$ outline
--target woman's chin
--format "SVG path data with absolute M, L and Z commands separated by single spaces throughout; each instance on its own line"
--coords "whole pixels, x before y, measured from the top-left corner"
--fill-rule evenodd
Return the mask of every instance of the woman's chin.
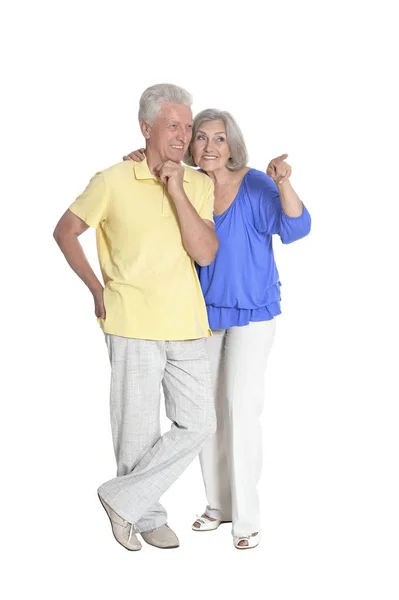
M 205 160 L 201 160 L 198 164 L 199 167 L 203 170 L 207 172 L 211 172 L 216 170 L 221 167 L 221 166 L 218 161 Z

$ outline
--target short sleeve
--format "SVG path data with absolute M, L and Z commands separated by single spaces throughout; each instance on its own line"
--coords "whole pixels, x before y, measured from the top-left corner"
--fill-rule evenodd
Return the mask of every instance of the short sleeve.
M 204 186 L 205 191 L 203 199 L 199 209 L 199 215 L 202 219 L 206 219 L 213 222 L 214 208 L 214 185 L 212 180 L 207 176 L 208 182 L 207 180 Z
M 108 206 L 108 191 L 103 173 L 99 172 L 92 178 L 83 193 L 73 202 L 68 209 L 84 221 L 89 227 L 97 228 L 100 223 L 106 219 Z

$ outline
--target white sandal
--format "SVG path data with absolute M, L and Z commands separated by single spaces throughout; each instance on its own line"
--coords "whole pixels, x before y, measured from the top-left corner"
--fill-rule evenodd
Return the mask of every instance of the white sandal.
M 193 523 L 192 528 L 195 531 L 209 531 L 217 529 L 222 522 L 222 521 L 216 519 L 214 520 L 209 519 L 206 515 L 198 516 L 197 514 L 197 518 L 195 522 Z M 199 523 L 199 527 L 195 527 L 195 523 Z
M 234 545 L 237 549 L 242 550 L 247 549 L 254 548 L 259 545 L 260 539 L 260 533 L 258 532 L 254 535 L 244 536 L 238 537 L 240 536 L 233 536 L 233 539 Z M 246 541 L 249 543 L 246 545 L 240 545 L 238 544 L 242 541 Z

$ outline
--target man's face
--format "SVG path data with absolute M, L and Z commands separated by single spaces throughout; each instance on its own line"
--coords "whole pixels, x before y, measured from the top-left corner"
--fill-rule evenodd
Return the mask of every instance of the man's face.
M 192 132 L 192 113 L 190 107 L 181 104 L 169 103 L 164 103 L 155 121 L 151 127 L 146 127 L 147 135 L 146 135 L 148 147 L 151 151 L 157 154 L 162 162 L 168 160 L 179 162 L 183 159 L 185 153 L 191 140 Z

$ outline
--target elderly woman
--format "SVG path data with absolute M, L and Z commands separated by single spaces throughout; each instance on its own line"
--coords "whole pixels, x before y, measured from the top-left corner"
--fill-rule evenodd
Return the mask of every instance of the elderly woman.
M 199 113 L 194 120 L 192 140 L 185 161 L 188 165 L 201 168 L 214 182 L 215 190 L 214 220 L 219 242 L 219 250 L 213 263 L 206 267 L 197 267 L 213 335 L 207 341 L 213 376 L 217 417 L 217 432 L 202 450 L 200 460 L 208 504 L 204 513 L 191 525 L 194 531 L 212 531 L 224 522 L 231 522 L 234 545 L 239 549 L 253 548 L 260 543 L 260 515 L 257 485 L 260 476 L 262 455 L 260 417 L 264 402 L 264 377 L 267 360 L 275 334 L 275 317 L 280 314 L 280 283 L 272 246 L 272 234 L 279 235 L 283 243 L 292 243 L 310 232 L 310 215 L 289 182 L 292 168 L 284 161 L 286 154 L 270 162 L 266 173 L 247 167 L 247 151 L 242 134 L 236 122 L 228 112 L 210 109 Z M 124 158 L 144 159 L 143 149 Z

